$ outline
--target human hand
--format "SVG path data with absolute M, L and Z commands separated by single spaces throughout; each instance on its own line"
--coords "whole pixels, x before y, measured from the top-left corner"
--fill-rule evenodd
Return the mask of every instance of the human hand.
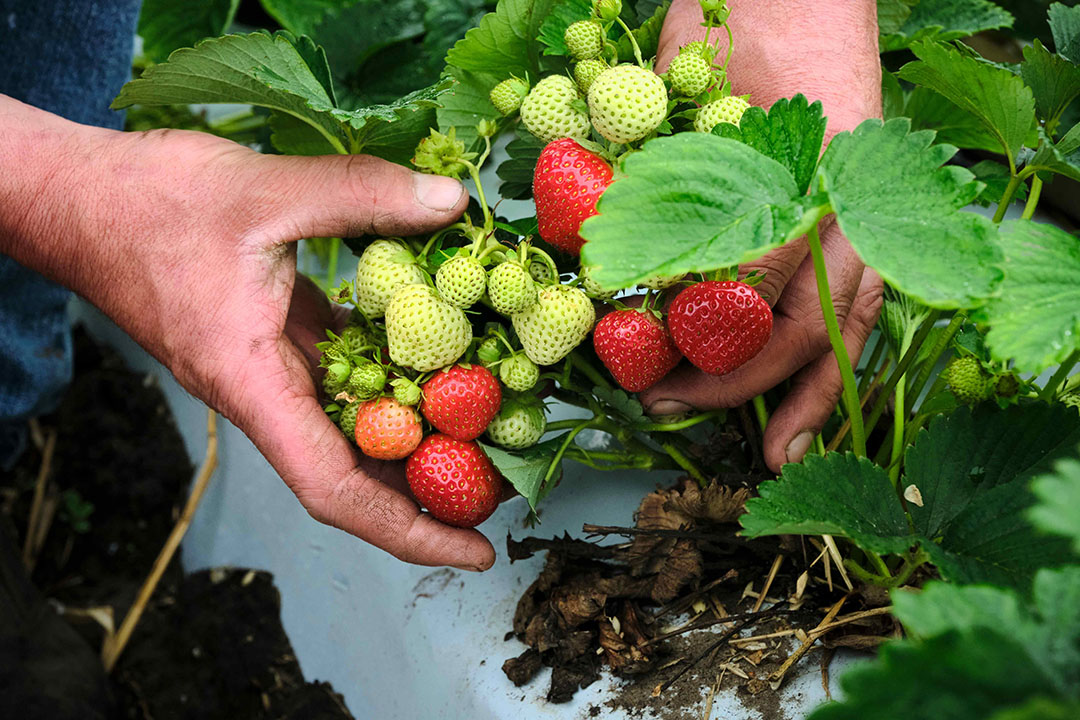
M 171 370 L 181 385 L 236 424 L 267 458 L 314 518 L 349 532 L 408 562 L 483 570 L 495 561 L 492 546 L 479 532 L 449 527 L 422 513 L 407 494 L 402 463 L 382 463 L 361 457 L 324 413 L 317 398 L 315 343 L 325 338 L 324 328 L 339 328 L 342 319 L 316 287 L 296 272 L 294 241 L 302 237 L 416 234 L 446 225 L 463 213 L 468 197 L 457 180 L 424 175 L 366 156 L 308 158 L 261 155 L 234 143 L 205 134 L 172 130 L 125 134 L 76 125 L 0 95 L 0 154 L 8 171 L 0 180 L 0 249 L 86 297 Z
M 659 415 L 736 406 L 790 378 L 790 391 L 771 416 L 764 438 L 764 456 L 769 467 L 777 473 L 783 463 L 801 460 L 835 407 L 843 391 L 839 368 L 828 339 L 806 241 L 801 238 L 740 267 L 740 275 L 756 269 L 766 274 L 757 288 L 774 308 L 773 334 L 765 348 L 748 363 L 726 376 L 711 376 L 685 364 L 640 396 L 648 412 Z M 876 4 L 871 0 L 728 0 L 735 49 L 726 72 L 736 94 L 751 94 L 751 103 L 768 108 L 776 100 L 802 93 L 812 102 L 819 99 L 829 120 L 826 139 L 881 113 L 881 75 L 877 43 Z M 865 267 L 833 221 L 825 221 L 820 230 L 832 295 L 848 354 L 856 362 L 874 326 L 880 308 L 882 283 L 877 274 Z M 657 69 L 663 71 L 682 45 L 705 37 L 698 0 L 674 0 L 661 32 Z M 727 34 L 714 29 L 712 38 L 722 60 L 727 54 Z

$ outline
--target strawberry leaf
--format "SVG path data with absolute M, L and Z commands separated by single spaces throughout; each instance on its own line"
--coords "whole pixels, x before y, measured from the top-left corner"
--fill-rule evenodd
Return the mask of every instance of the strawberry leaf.
M 173 53 L 167 62 L 148 68 L 141 77 L 126 84 L 111 105 L 114 110 L 137 104 L 150 106 L 201 103 L 243 103 L 264 107 L 291 115 L 310 125 L 340 151 L 344 151 L 348 140 L 343 125 L 326 111 L 313 109 L 312 102 L 322 108 L 332 107 L 332 99 L 297 47 L 295 38 L 287 32 L 272 34 L 257 32 L 247 35 L 229 35 L 204 41 L 191 48 L 180 49 Z M 271 88 L 262 78 L 270 74 L 290 90 Z
M 760 484 L 760 497 L 747 502 L 747 514 L 740 518 L 745 534 L 752 537 L 787 533 L 814 534 L 825 533 L 846 537 L 864 549 L 876 552 L 899 553 L 918 544 L 946 579 L 961 582 L 985 582 L 1027 588 L 1035 568 L 1069 562 L 1072 557 L 1067 541 L 1038 533 L 1025 518 L 1024 509 L 1035 502 L 1028 488 L 1029 478 L 1056 460 L 1072 453 L 1080 439 L 1080 416 L 1066 407 L 1040 404 L 971 412 L 964 408 L 949 416 L 936 418 L 907 452 L 901 486 L 916 485 L 922 497 L 923 507 L 909 506 L 910 525 L 883 468 L 849 454 L 811 455 L 801 464 L 785 465 L 779 480 Z
M 784 465 L 780 480 L 760 483 L 758 497 L 746 501 L 746 514 L 740 517 L 744 535 L 751 537 L 778 534 L 829 534 L 847 537 L 865 550 L 881 553 L 901 554 L 913 544 L 902 508 L 885 471 L 865 458 L 857 458 L 852 454 L 831 453 L 825 456 L 808 455 L 802 463 Z M 827 486 L 821 483 L 824 477 L 829 478 Z
M 231 24 L 240 0 L 144 0 L 140 11 L 138 33 L 143 40 L 142 51 L 147 58 L 159 63 L 165 61 L 170 53 L 179 48 L 193 45 L 206 38 L 222 34 Z
M 565 433 L 521 451 L 510 452 L 488 444 L 482 444 L 483 449 L 497 469 L 522 497 L 526 499 L 531 510 L 535 512 L 536 505 L 543 494 L 543 480 L 565 437 Z M 548 485 L 553 485 L 559 478 L 558 469 Z
M 1062 175 L 1074 180 L 1080 180 L 1080 123 L 1069 131 L 1056 143 L 1040 128 L 1041 144 L 1027 165 L 1029 169 L 1051 172 Z
M 1032 489 L 1039 501 L 1028 510 L 1028 517 L 1033 524 L 1045 532 L 1070 537 L 1075 552 L 1080 555 L 1080 458 L 1080 447 L 1073 457 L 1062 459 L 1051 469 L 1038 475 L 1032 483 Z
M 1032 90 L 1024 85 L 1023 79 L 1008 70 L 987 63 L 977 57 L 946 45 L 921 43 L 911 46 L 919 61 L 908 63 L 899 70 L 899 77 L 938 92 L 965 110 L 970 111 L 999 142 L 998 150 L 1006 155 L 1011 165 L 1015 162 L 1019 151 L 1031 134 L 1035 123 L 1035 103 Z
M 1049 7 L 1048 16 L 1055 47 L 1058 54 L 1074 63 L 1080 63 L 1080 6 L 1067 6 L 1061 3 L 1055 3 Z
M 810 105 L 804 95 L 799 94 L 790 99 L 780 99 L 773 104 L 767 113 L 760 107 L 752 106 L 743 114 L 738 127 L 724 122 L 713 129 L 713 134 L 738 139 L 786 167 L 795 179 L 799 194 L 805 193 L 815 172 L 820 154 L 826 126 L 820 100 Z
M 495 11 L 487 14 L 481 20 L 479 26 L 468 31 L 465 36 L 452 47 L 446 57 L 447 64 L 466 71 L 489 74 L 498 74 L 500 79 L 513 75 L 520 77 L 528 77 L 533 81 L 539 78 L 541 44 L 538 38 L 542 24 L 556 4 L 558 0 L 500 0 Z
M 647 59 L 656 55 L 659 45 L 660 34 L 671 2 L 664 2 L 656 7 L 652 15 L 644 19 L 640 27 L 631 27 L 631 31 L 643 57 Z M 625 33 L 620 33 L 617 41 L 618 57 L 620 62 L 635 62 L 636 57 L 633 51 L 633 47 Z
M 441 106 L 437 111 L 440 132 L 447 133 L 452 128 L 456 129 L 457 139 L 465 143 L 467 150 L 479 150 L 480 140 L 476 125 L 482 120 L 490 120 L 498 123 L 505 120 L 490 101 L 489 96 L 491 89 L 503 78 L 495 75 L 467 71 L 459 68 L 451 67 L 447 71 L 454 82 L 449 91 L 441 100 Z
M 280 23 L 283 28 L 298 34 L 310 33 L 329 14 L 355 4 L 357 0 L 261 0 L 261 4 L 268 14 Z
M 595 281 L 606 287 L 628 287 L 653 274 L 680 275 L 694 271 L 705 271 L 747 262 L 784 243 L 799 223 L 812 199 L 801 196 L 790 172 L 782 165 L 740 142 L 701 133 L 684 133 L 647 142 L 642 151 L 628 155 L 622 166 L 626 176 L 613 183 L 598 201 L 599 214 L 585 221 L 580 234 L 588 240 L 582 251 L 583 264 L 593 269 Z
M 1061 57 L 1053 54 L 1036 38 L 1032 46 L 1023 49 L 1024 60 L 1020 67 L 1023 80 L 1032 90 L 1039 119 L 1045 123 L 1051 133 L 1056 126 L 1058 119 L 1068 106 L 1080 93 L 1080 66 L 1075 65 Z
M 1062 361 L 1080 347 L 1080 240 L 1053 225 L 1022 220 L 1004 222 L 1000 229 L 1000 240 L 1005 256 L 1002 266 L 1005 276 L 998 293 L 981 311 L 980 317 L 991 325 L 985 339 L 995 358 L 1013 360 L 1017 371 L 1037 373 Z
M 903 9 L 895 7 L 895 2 L 887 3 L 886 26 L 879 25 L 882 36 L 878 39 L 881 52 L 905 49 L 920 41 L 941 42 L 963 38 L 985 30 L 1012 26 L 1013 16 L 989 0 L 920 0 L 916 2 L 906 2 L 911 8 L 897 28 L 897 19 L 903 15 Z M 883 3 L 878 1 L 879 10 Z
M 502 182 L 498 190 L 502 197 L 510 199 L 528 199 L 532 197 L 532 185 L 535 168 L 545 143 L 527 131 L 522 125 L 518 127 L 515 139 L 506 146 L 507 158 L 498 167 L 496 173 Z
M 990 152 L 1000 152 L 1000 145 L 997 139 L 974 114 L 933 90 L 923 87 L 917 87 L 907 96 L 903 111 L 898 114 L 911 118 L 912 130 L 934 130 L 937 134 L 935 139 L 938 143 L 954 145 L 960 148 L 983 150 Z
M 956 151 L 951 145 L 932 145 L 932 131 L 909 132 L 909 120 L 900 117 L 885 123 L 868 119 L 852 132 L 838 133 L 821 159 L 818 180 L 837 216 L 838 225 L 863 260 L 897 288 L 934 308 L 974 307 L 991 294 L 1001 274 L 995 266 L 1001 256 L 995 241 L 994 225 L 981 216 L 959 211 L 977 197 L 981 188 L 969 171 L 955 166 L 942 166 Z

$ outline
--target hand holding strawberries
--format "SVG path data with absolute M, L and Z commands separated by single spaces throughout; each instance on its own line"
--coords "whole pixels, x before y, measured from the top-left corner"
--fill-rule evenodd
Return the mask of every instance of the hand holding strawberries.
M 770 467 L 776 471 L 784 462 L 801 460 L 842 394 L 840 373 L 827 337 L 806 242 L 798 239 L 739 269 L 743 272 L 765 271 L 764 279 L 756 288 L 773 307 L 774 322 L 770 341 L 759 354 L 734 372 L 721 376 L 708 375 L 692 367 L 682 367 L 641 395 L 648 411 L 658 415 L 739 405 L 790 377 L 791 390 L 772 416 L 765 435 L 765 457 Z M 729 0 L 730 21 L 737 44 L 726 72 L 735 92 L 752 94 L 753 103 L 767 107 L 776 100 L 801 92 L 822 103 L 829 123 L 825 139 L 868 118 L 880 116 L 880 78 L 875 3 L 871 0 Z M 832 223 L 821 230 L 831 288 L 850 357 L 857 359 L 874 325 L 880 305 L 881 282 L 874 271 L 867 269 Z M 702 38 L 702 11 L 698 0 L 674 0 L 663 27 L 658 55 L 658 70 L 664 70 L 684 45 Z M 723 55 L 727 50 L 726 34 L 715 30 L 713 37 Z

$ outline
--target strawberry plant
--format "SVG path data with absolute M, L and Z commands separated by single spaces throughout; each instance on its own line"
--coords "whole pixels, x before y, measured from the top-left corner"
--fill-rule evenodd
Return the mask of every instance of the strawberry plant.
M 822 708 L 815 717 L 929 717 L 1072 717 L 1080 700 L 1076 674 L 1080 423 L 1080 240 L 1036 214 L 1053 178 L 1080 181 L 1080 9 L 1050 4 L 1046 43 L 1035 38 L 1015 64 L 991 61 L 958 39 L 1011 24 L 1011 14 L 987 0 L 878 0 L 884 113 L 828 140 L 823 106 L 798 93 L 761 109 L 731 86 L 726 70 L 737 45 L 724 1 L 701 2 L 704 39 L 684 45 L 662 75 L 654 66 L 667 3 L 608 0 L 503 0 L 450 48 L 437 81 L 381 105 L 340 99 L 326 49 L 298 31 L 222 36 L 176 52 L 124 88 L 114 105 L 237 102 L 267 109 L 273 150 L 292 154 L 365 153 L 471 182 L 476 201 L 456 224 L 424 237 L 346 239 L 359 258 L 355 274 L 331 297 L 355 308 L 346 328 L 320 345 L 328 409 L 365 454 L 406 461 L 414 496 L 444 523 L 474 526 L 495 510 L 503 477 L 534 508 L 558 484 L 564 459 L 603 469 L 681 469 L 705 486 L 718 470 L 705 464 L 686 431 L 723 417 L 723 410 L 653 421 L 635 397 L 685 361 L 706 374 L 732 374 L 769 345 L 775 319 L 757 275 L 738 268 L 805 237 L 821 314 L 843 386 L 840 404 L 813 439 L 814 451 L 759 486 L 740 520 L 744 536 L 825 535 L 856 582 L 891 592 L 895 613 L 910 635 L 846 679 L 847 700 Z M 821 229 L 832 223 L 887 285 L 876 343 L 865 358 L 850 357 L 830 287 Z M 502 197 L 534 200 L 535 218 L 499 218 L 479 175 L 500 136 L 514 135 L 497 170 Z M 578 407 L 579 418 L 548 421 L 545 401 Z M 606 437 L 600 450 L 577 443 L 586 430 Z M 947 684 L 932 679 L 935 662 L 955 672 Z M 753 401 L 763 422 L 769 412 L 768 394 Z M 725 52 L 711 41 L 717 27 L 729 37 Z

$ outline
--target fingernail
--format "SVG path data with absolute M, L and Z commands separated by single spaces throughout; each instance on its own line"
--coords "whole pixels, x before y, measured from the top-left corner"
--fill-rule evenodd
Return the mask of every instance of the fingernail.
M 801 461 L 809 449 L 814 440 L 815 434 L 811 431 L 807 430 L 800 433 L 793 438 L 785 448 L 785 452 L 787 461 L 792 463 Z
M 648 410 L 650 415 L 674 415 L 684 413 L 691 410 L 692 406 L 680 401 L 674 400 L 659 400 L 652 404 Z
M 429 209 L 437 211 L 447 211 L 456 207 L 465 191 L 464 186 L 458 181 L 452 178 L 416 173 L 414 177 L 414 193 L 418 202 Z
M 483 571 L 481 567 L 470 565 L 455 565 L 454 568 L 465 571 L 478 573 Z

